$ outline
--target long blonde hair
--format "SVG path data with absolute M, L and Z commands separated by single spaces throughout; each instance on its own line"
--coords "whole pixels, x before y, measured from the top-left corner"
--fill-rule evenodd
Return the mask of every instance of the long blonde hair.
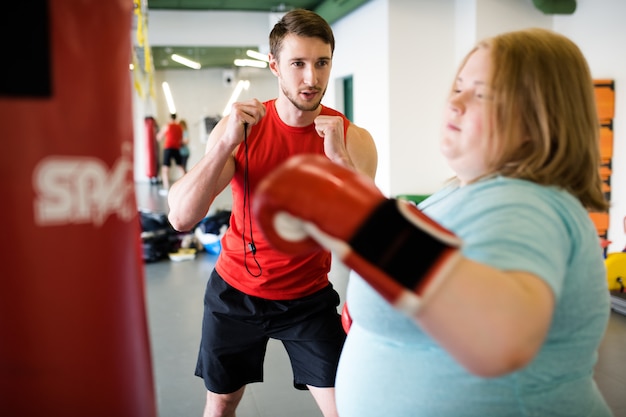
M 487 48 L 490 52 L 493 67 L 489 82 L 492 98 L 489 103 L 487 126 L 491 126 L 490 147 L 492 151 L 490 173 L 532 181 L 540 184 L 561 187 L 577 197 L 587 209 L 600 211 L 608 209 L 608 204 L 603 195 L 599 171 L 600 159 L 599 142 L 600 128 L 596 108 L 593 82 L 587 62 L 579 48 L 566 37 L 545 29 L 528 29 L 503 34 L 483 40 L 468 55 L 465 60 L 478 48 Z

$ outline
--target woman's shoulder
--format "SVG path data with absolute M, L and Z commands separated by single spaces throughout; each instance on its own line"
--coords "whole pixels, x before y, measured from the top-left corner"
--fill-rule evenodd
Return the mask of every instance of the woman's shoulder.
M 482 210 L 491 212 L 514 213 L 537 220 L 543 219 L 549 222 L 557 222 L 565 224 L 577 223 L 587 220 L 589 216 L 588 212 L 577 198 L 565 189 L 559 187 L 542 185 L 526 180 L 502 177 L 497 177 L 482 184 L 476 184 L 468 200 L 474 201 Z
M 509 216 L 522 215 L 536 218 L 543 217 L 551 219 L 570 217 L 580 218 L 588 215 L 581 203 L 570 193 L 563 189 L 552 186 L 546 186 L 525 180 L 503 177 L 491 177 L 460 187 L 451 185 L 439 191 L 419 205 L 428 212 L 446 217 L 461 218 L 465 216 L 474 217 L 482 217 L 487 213 L 491 216 Z

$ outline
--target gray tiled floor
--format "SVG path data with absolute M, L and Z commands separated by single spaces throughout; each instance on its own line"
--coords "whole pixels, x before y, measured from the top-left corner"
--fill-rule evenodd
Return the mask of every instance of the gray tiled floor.
M 201 252 L 194 261 L 172 262 L 168 260 L 145 265 L 145 271 L 148 311 L 159 413 L 159 417 L 201 417 L 203 408 L 205 391 L 201 380 L 193 375 L 199 339 L 204 288 L 217 256 Z M 278 342 L 270 342 L 265 362 L 265 382 L 248 386 L 238 412 L 238 417 L 322 417 L 310 394 L 293 389 L 291 371 L 284 349 Z M 612 313 L 608 329 L 600 349 L 599 360 L 596 369 L 596 380 L 616 417 L 626 417 L 626 316 Z M 137 185 L 139 208 L 166 210 L 165 198 L 158 195 L 155 187 Z M 347 276 L 345 267 L 334 264 L 331 278 L 343 301 Z

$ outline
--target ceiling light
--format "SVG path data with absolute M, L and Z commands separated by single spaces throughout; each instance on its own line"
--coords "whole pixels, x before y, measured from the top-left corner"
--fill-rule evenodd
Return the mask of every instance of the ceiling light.
M 171 57 L 174 61 L 191 68 L 194 69 L 199 69 L 201 68 L 201 64 L 197 62 L 184 57 L 177 54 L 172 54 Z
M 257 51 L 251 50 L 247 50 L 246 52 L 247 56 L 248 56 L 257 60 L 268 62 L 269 62 L 269 58 L 267 54 L 264 54 Z
M 168 108 L 170 114 L 176 114 L 176 110 L 172 94 L 168 83 L 163 81 L 162 86 L 163 90 L 166 100 Z
M 234 64 L 241 67 L 245 66 L 261 68 L 266 68 L 267 66 L 267 62 L 251 59 L 234 59 Z
M 239 80 L 230 98 L 225 107 L 223 112 L 223 116 L 227 116 L 230 112 L 233 104 L 239 97 L 243 89 L 248 89 L 250 85 L 250 80 Z

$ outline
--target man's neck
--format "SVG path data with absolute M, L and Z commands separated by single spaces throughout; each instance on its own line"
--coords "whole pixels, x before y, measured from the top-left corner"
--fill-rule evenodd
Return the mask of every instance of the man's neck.
M 282 95 L 275 100 L 275 107 L 278 115 L 283 122 L 288 125 L 294 127 L 300 127 L 307 126 L 313 123 L 316 117 L 321 113 L 322 105 L 320 104 L 315 110 L 309 111 L 304 111 L 297 108 L 294 105 L 289 99 Z

